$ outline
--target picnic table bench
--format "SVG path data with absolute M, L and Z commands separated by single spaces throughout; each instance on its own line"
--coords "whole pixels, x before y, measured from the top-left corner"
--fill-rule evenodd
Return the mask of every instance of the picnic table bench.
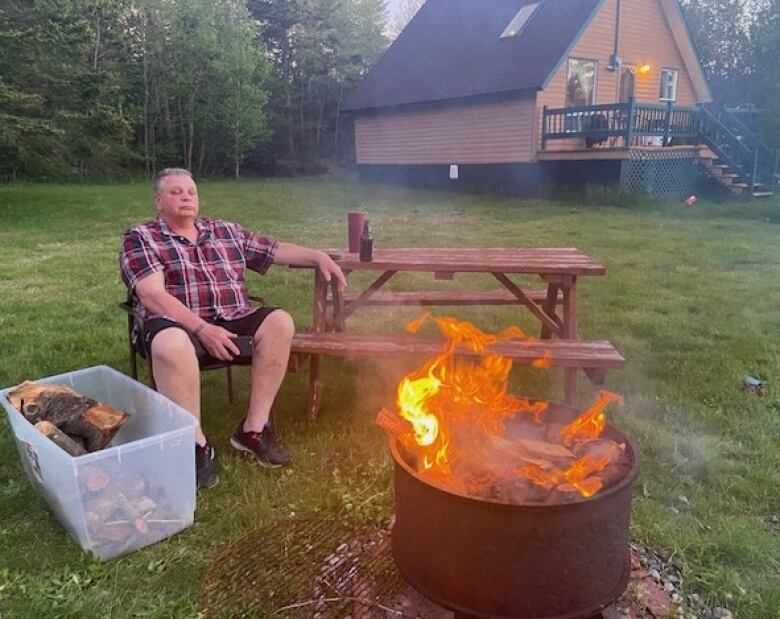
M 345 294 L 334 284 L 329 284 L 315 269 L 313 321 L 310 332 L 299 332 L 293 337 L 292 352 L 296 366 L 304 357 L 310 360 L 308 412 L 310 418 L 316 418 L 320 402 L 320 362 L 323 355 L 346 357 L 383 357 L 403 355 L 429 356 L 441 349 L 444 340 L 413 335 L 347 333 L 347 319 L 363 306 L 446 306 L 515 305 L 528 309 L 541 323 L 540 339 L 519 340 L 499 343 L 489 350 L 508 357 L 521 364 L 530 364 L 543 357 L 550 366 L 564 368 L 565 400 L 574 405 L 577 395 L 577 370 L 583 369 L 591 380 L 599 384 L 603 382 L 606 370 L 624 367 L 625 360 L 608 341 L 579 341 L 577 334 L 577 280 L 579 276 L 600 276 L 605 274 L 605 267 L 574 248 L 404 248 L 400 249 L 374 250 L 372 262 L 361 262 L 356 253 L 345 253 L 336 260 L 346 275 L 359 271 L 375 271 L 379 274 L 362 292 Z M 451 280 L 459 273 L 481 273 L 489 275 L 503 287 L 490 290 L 380 291 L 398 272 L 430 272 L 438 280 Z M 548 286 L 543 290 L 524 289 L 510 278 L 517 274 L 538 276 Z

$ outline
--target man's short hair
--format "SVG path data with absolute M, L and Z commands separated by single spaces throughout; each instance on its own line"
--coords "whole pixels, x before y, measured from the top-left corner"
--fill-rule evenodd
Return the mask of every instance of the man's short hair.
M 183 175 L 195 180 L 193 175 L 188 169 L 172 167 L 173 168 L 166 168 L 160 171 L 156 176 L 154 182 L 154 189 L 155 195 L 159 195 L 161 191 L 162 180 L 166 177 L 170 176 Z

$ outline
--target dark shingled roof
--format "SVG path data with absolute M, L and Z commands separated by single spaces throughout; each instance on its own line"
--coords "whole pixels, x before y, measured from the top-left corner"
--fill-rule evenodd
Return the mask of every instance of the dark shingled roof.
M 603 0 L 544 0 L 518 36 L 501 39 L 501 35 L 520 8 L 538 0 L 427 0 L 419 12 L 346 100 L 342 108 L 347 111 L 523 90 L 540 90 L 589 21 Z

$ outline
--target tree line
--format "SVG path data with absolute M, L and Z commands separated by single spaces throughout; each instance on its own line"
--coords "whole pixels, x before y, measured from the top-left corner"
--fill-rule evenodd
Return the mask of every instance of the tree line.
M 227 174 L 238 176 L 245 165 L 257 168 L 284 165 L 293 171 L 315 168 L 335 159 L 350 147 L 339 111 L 340 102 L 386 46 L 384 0 L 0 0 L 0 179 L 116 174 L 142 170 L 148 174 L 171 164 L 185 165 L 200 175 Z
M 682 5 L 685 13 L 715 100 L 718 104 L 725 105 L 754 104 L 763 111 L 764 140 L 774 145 L 780 145 L 780 0 L 682 0 Z
M 384 0 L 0 0 L 0 179 L 151 173 L 170 164 L 185 165 L 200 175 L 240 175 L 243 170 L 302 172 L 323 170 L 334 162 L 347 160 L 352 146 L 351 131 L 339 109 L 342 100 L 425 0 L 396 0 L 394 18 L 388 23 Z M 731 105 L 751 101 L 766 111 L 767 140 L 780 145 L 780 0 L 681 0 L 716 100 Z

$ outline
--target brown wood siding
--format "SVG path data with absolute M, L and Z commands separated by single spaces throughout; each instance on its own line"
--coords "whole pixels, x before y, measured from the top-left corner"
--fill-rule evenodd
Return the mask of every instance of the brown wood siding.
M 697 101 L 691 80 L 658 0 L 622 0 L 619 46 L 619 54 L 625 67 L 647 63 L 652 68 L 647 76 L 636 75 L 635 95 L 638 102 L 659 103 L 661 68 L 678 69 L 677 105 L 694 105 Z M 606 70 L 613 52 L 617 6 L 617 0 L 606 0 L 601 8 L 545 89 L 538 94 L 536 145 L 540 142 L 542 106 L 557 108 L 565 106 L 565 89 L 568 67 L 568 58 L 578 58 L 598 60 L 596 103 L 612 103 L 618 101 L 618 84 L 619 72 Z M 566 149 L 566 140 L 556 140 L 555 149 Z M 580 143 L 573 143 L 570 147 L 581 147 Z
M 527 162 L 533 158 L 533 131 L 535 97 L 529 96 L 506 101 L 482 103 L 371 116 L 358 116 L 355 121 L 356 156 L 358 164 L 485 164 Z

